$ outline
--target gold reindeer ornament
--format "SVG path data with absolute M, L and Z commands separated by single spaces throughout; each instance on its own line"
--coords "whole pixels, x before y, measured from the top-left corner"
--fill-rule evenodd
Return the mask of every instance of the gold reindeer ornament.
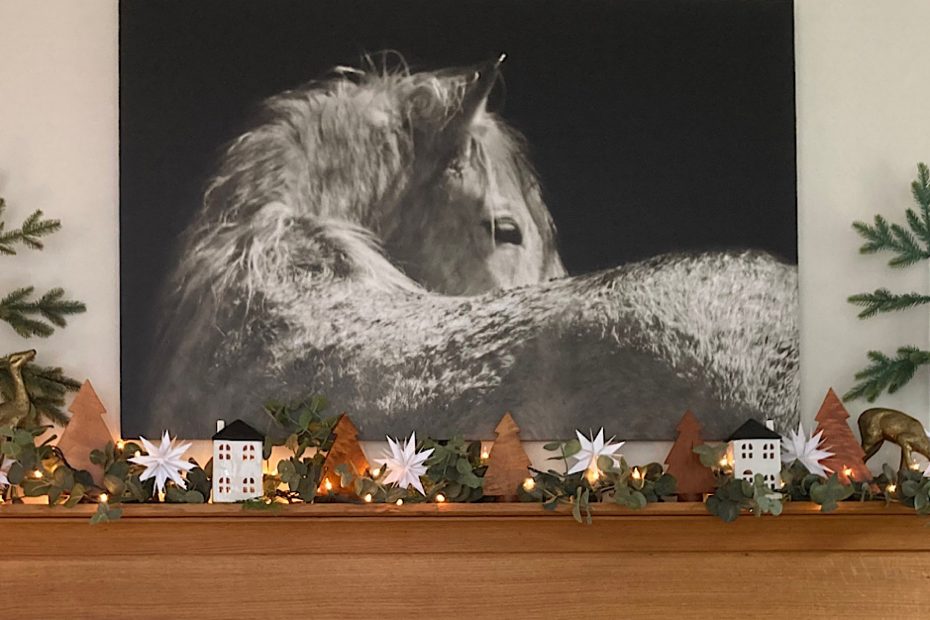
M 36 350 L 29 350 L 10 354 L 7 359 L 14 389 L 12 399 L 0 404 L 0 426 L 16 427 L 27 419 L 31 411 L 32 405 L 29 395 L 26 389 L 22 374 L 22 368 L 36 357 Z
M 930 459 L 930 439 L 921 423 L 916 419 L 905 413 L 897 410 L 882 408 L 873 408 L 865 411 L 859 417 L 858 421 L 863 449 L 865 453 L 863 460 L 866 461 L 872 457 L 886 440 L 896 444 L 901 448 L 900 469 L 910 468 L 914 464 L 913 453 L 916 452 Z

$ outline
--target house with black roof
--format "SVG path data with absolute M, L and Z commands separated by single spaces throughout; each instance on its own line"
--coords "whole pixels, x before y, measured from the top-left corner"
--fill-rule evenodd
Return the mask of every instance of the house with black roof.
M 727 459 L 732 469 L 734 477 L 752 481 L 757 473 L 763 475 L 765 482 L 774 488 L 780 487 L 781 455 L 781 435 L 775 432 L 771 422 L 763 424 L 757 420 L 750 418 L 727 438 Z
M 262 496 L 262 452 L 264 435 L 242 420 L 236 420 L 227 426 L 220 420 L 217 424 L 217 431 L 213 436 L 213 502 L 236 502 L 256 498 Z

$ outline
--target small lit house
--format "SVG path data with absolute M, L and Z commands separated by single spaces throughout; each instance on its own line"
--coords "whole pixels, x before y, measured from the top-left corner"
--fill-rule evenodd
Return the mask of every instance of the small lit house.
M 221 421 L 217 422 L 217 432 L 213 436 L 213 483 L 212 490 L 214 502 L 235 502 L 260 497 L 262 493 L 262 450 L 264 437 L 260 432 L 241 420 L 236 420 L 227 426 Z
M 765 482 L 774 488 L 778 488 L 780 484 L 781 458 L 781 436 L 774 431 L 772 423 L 768 420 L 765 425 L 754 419 L 750 419 L 734 431 L 727 441 L 727 460 L 731 467 L 735 478 L 752 481 L 757 473 L 763 475 Z

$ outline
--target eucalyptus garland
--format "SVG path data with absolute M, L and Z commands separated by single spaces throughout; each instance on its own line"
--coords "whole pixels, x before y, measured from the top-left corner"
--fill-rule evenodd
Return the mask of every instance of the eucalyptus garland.
M 287 504 L 339 502 L 369 503 L 482 502 L 495 500 L 483 494 L 483 477 L 487 469 L 479 443 L 458 437 L 442 441 L 429 438 L 417 444 L 417 450 L 433 450 L 425 462 L 425 474 L 420 477 L 424 493 L 386 483 L 382 468 L 360 472 L 342 464 L 335 469 L 343 487 L 352 489 L 355 495 L 347 497 L 320 489 L 323 466 L 338 416 L 324 416 L 327 404 L 321 396 L 291 404 L 268 403 L 267 413 L 290 432 L 278 439 L 267 439 L 263 450 L 267 459 L 275 446 L 284 446 L 290 454 L 277 462 L 276 471 L 264 475 L 262 498 L 242 502 L 246 509 L 275 509 Z M 124 504 L 160 503 L 206 503 L 212 488 L 212 461 L 202 467 L 190 458 L 193 467 L 184 475 L 184 488 L 169 480 L 162 495 L 157 493 L 152 479 L 142 480 L 143 467 L 129 460 L 145 453 L 144 447 L 134 442 L 113 442 L 91 453 L 90 459 L 105 472 L 100 484 L 87 472 L 70 467 L 55 446 L 49 425 L 30 428 L 0 427 L 0 482 L 6 483 L 3 499 L 17 504 L 29 498 L 45 497 L 48 504 L 69 507 L 82 503 L 97 503 L 91 523 L 119 520 Z M 913 470 L 896 471 L 886 465 L 874 480 L 843 485 L 835 474 L 828 477 L 813 475 L 797 462 L 783 468 L 781 489 L 773 490 L 757 475 L 753 481 L 737 479 L 721 467 L 725 446 L 704 444 L 694 449 L 703 465 L 715 472 L 715 490 L 705 501 L 707 511 L 730 523 L 745 511 L 755 515 L 779 515 L 786 501 L 809 501 L 819 505 L 824 513 L 837 509 L 842 501 L 871 501 L 898 502 L 923 515 L 930 515 L 930 479 Z M 571 461 L 581 448 L 577 440 L 545 444 L 549 459 L 560 466 L 544 470 L 531 468 L 517 495 L 520 501 L 538 503 L 548 511 L 567 504 L 578 523 L 592 523 L 594 505 L 611 503 L 638 510 L 650 503 L 675 500 L 676 480 L 657 463 L 631 467 L 625 459 L 602 456 L 588 469 L 569 474 Z
M 521 490 L 521 500 L 542 503 L 543 508 L 553 510 L 561 504 L 570 504 L 575 521 L 591 524 L 592 520 L 591 504 L 601 502 L 611 502 L 633 509 L 639 509 L 651 502 L 658 502 L 675 494 L 675 478 L 665 473 L 659 463 L 651 463 L 643 467 L 630 467 L 624 459 L 615 460 L 602 455 L 597 462 L 597 470 L 593 476 L 584 471 L 570 474 L 553 469 L 545 471 L 530 469 L 533 475 L 524 484 Z M 565 443 L 557 442 L 546 444 L 543 448 L 555 454 L 548 459 L 564 463 L 564 472 L 569 471 L 569 459 L 579 452 L 581 447 L 577 438 Z

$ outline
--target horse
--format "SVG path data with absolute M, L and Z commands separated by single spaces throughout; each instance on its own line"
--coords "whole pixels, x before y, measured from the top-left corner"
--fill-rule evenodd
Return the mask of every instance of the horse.
M 227 146 L 186 236 L 161 302 L 165 320 L 153 356 L 146 429 L 168 428 L 188 438 L 207 435 L 215 419 L 235 415 L 271 432 L 261 403 L 320 392 L 352 416 L 365 439 L 415 430 L 440 438 L 459 432 L 475 438 L 492 438 L 494 425 L 504 411 L 514 411 L 527 440 L 569 437 L 575 427 L 607 425 L 626 439 L 670 439 L 678 416 L 687 408 L 703 413 L 707 435 L 722 437 L 749 415 L 774 419 L 780 428 L 795 425 L 798 418 L 797 270 L 760 251 L 670 254 L 593 273 L 568 276 L 558 251 L 556 230 L 523 136 L 487 107 L 488 96 L 500 76 L 499 60 L 468 67 L 415 72 L 404 66 L 337 67 L 328 75 L 265 100 L 252 126 Z

